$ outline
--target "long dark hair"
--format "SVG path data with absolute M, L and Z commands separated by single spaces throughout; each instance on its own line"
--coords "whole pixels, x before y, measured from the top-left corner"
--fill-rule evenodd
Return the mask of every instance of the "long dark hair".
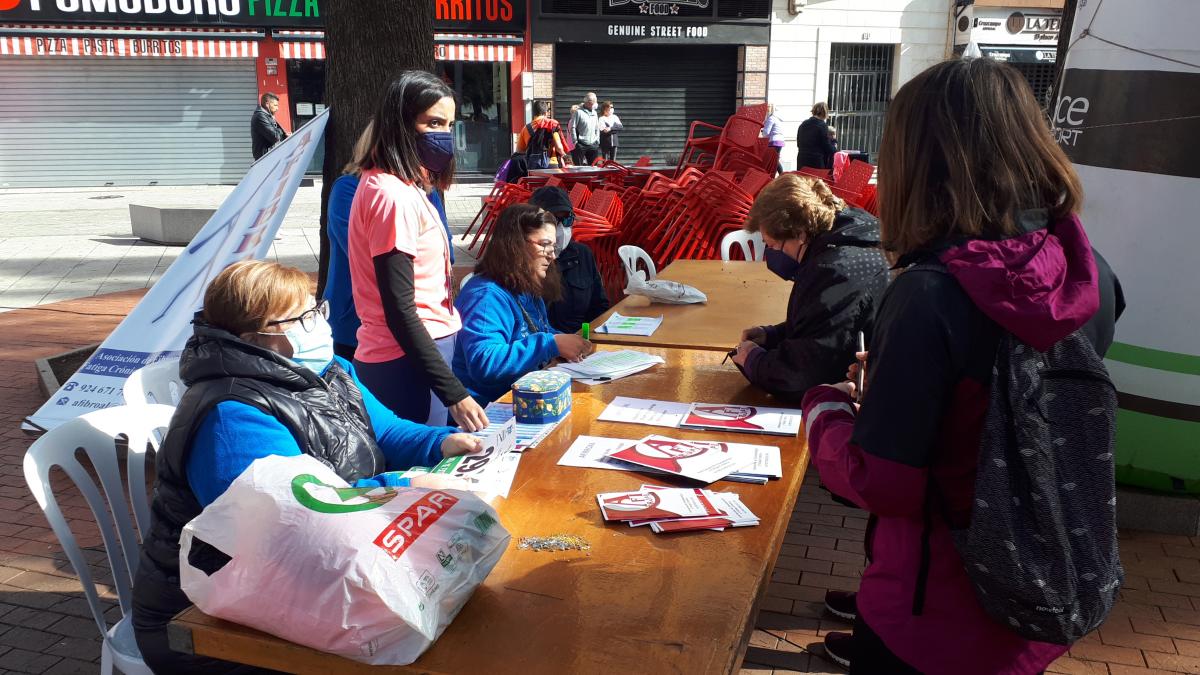
M 526 237 L 547 225 L 554 226 L 558 223 L 553 214 L 531 204 L 514 204 L 502 211 L 493 229 L 493 233 L 482 257 L 477 263 L 476 271 L 489 278 L 514 294 L 528 293 L 542 298 L 549 303 L 561 299 L 561 279 L 555 263 L 551 263 L 544 281 L 538 279 L 533 270 L 533 263 L 538 255 Z
M 1073 167 L 1053 136 L 1026 79 L 1014 68 L 986 58 L 946 61 L 922 72 L 900 89 L 889 108 L 880 151 L 878 188 L 882 244 L 893 258 L 953 237 L 996 239 L 1018 234 L 1018 213 L 1025 209 L 1048 208 L 1053 221 L 1078 211 L 1082 200 L 1081 184 Z
M 428 173 L 423 169 L 417 150 L 415 124 L 417 117 L 445 97 L 454 97 L 453 90 L 441 80 L 427 71 L 411 70 L 404 72 L 387 86 L 381 98 L 379 107 L 373 119 L 370 150 L 361 164 L 361 170 L 378 169 L 425 188 L 449 189 L 457 166 L 453 158 L 444 171 L 437 174 Z

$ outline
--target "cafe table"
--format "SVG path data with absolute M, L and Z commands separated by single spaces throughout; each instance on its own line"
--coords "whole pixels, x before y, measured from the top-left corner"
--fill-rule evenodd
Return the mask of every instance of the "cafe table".
M 557 176 L 561 178 L 582 177 L 591 178 L 602 177 L 616 174 L 620 172 L 620 169 L 613 167 L 581 166 L 569 166 L 565 167 L 560 167 L 541 169 L 531 169 L 528 173 L 533 176 Z
M 193 606 L 177 616 L 168 628 L 172 649 L 293 673 L 730 673 L 739 668 L 809 460 L 803 438 L 681 430 L 596 421 L 606 405 L 617 395 L 682 401 L 772 405 L 767 396 L 748 386 L 742 376 L 715 353 L 696 350 L 651 349 L 667 362 L 636 375 L 594 387 L 574 383 L 573 412 L 553 433 L 522 457 L 509 497 L 493 501 L 512 539 L 499 563 L 435 644 L 410 666 L 372 667 L 287 642 L 261 632 L 207 616 Z M 577 435 L 638 439 L 654 432 L 677 437 L 780 446 L 784 477 L 761 486 L 718 481 L 708 489 L 736 492 L 761 521 L 756 527 L 657 535 L 648 528 L 603 522 L 595 497 L 596 493 L 637 490 L 642 483 L 682 486 L 695 485 L 632 472 L 561 467 L 556 464 Z M 589 551 L 542 552 L 517 548 L 521 536 L 579 535 L 590 543 Z M 312 611 L 339 611 L 333 606 Z
M 674 164 L 652 164 L 640 166 L 634 165 L 626 167 L 629 171 L 637 173 L 663 173 L 669 176 L 673 176 L 678 167 Z
M 645 296 L 629 296 L 591 323 L 590 339 L 596 343 L 643 347 L 661 347 L 708 350 L 727 352 L 737 346 L 743 329 L 754 326 L 779 324 L 785 320 L 792 284 L 771 273 L 763 262 L 694 260 L 677 260 L 663 269 L 656 277 L 688 284 L 704 292 L 708 298 L 706 303 L 679 305 L 652 303 Z M 614 335 L 596 332 L 613 313 L 629 316 L 663 317 L 663 322 L 651 336 Z

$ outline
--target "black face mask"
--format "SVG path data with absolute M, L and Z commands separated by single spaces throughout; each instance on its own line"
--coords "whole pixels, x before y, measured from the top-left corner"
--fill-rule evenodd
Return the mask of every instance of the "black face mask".
M 802 266 L 800 262 L 780 249 L 768 248 L 764 253 L 764 260 L 769 270 L 781 278 L 787 281 L 793 280 L 796 275 Z

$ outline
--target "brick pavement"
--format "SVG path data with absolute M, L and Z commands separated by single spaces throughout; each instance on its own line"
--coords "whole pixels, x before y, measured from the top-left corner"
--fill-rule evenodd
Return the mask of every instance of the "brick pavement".
M 143 292 L 131 291 L 0 313 L 0 368 L 7 376 L 0 379 L 0 673 L 95 673 L 99 666 L 99 636 L 75 577 L 24 482 L 20 461 L 31 440 L 17 426 L 40 402 L 32 360 L 102 340 Z M 822 596 L 827 589 L 855 590 L 864 563 L 861 542 L 865 521 L 861 512 L 835 504 L 817 487 L 815 474 L 805 479 L 743 666 L 742 673 L 838 673 L 843 671 L 823 658 L 820 639 L 829 630 L 846 630 L 849 626 L 822 613 Z M 1104 626 L 1050 668 L 1053 673 L 1128 675 L 1151 672 L 1200 674 L 1200 538 L 1128 532 L 1120 536 L 1127 577 L 1121 600 Z M 104 557 L 89 513 L 79 497 L 62 502 L 99 580 L 108 580 Z M 111 589 L 103 587 L 110 622 L 120 615 Z

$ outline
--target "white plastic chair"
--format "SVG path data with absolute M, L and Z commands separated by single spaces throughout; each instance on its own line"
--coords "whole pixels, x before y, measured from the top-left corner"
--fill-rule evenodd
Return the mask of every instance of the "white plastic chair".
M 655 264 L 649 254 L 640 247 L 633 245 L 624 245 L 618 248 L 618 254 L 624 266 L 627 277 L 627 280 L 634 278 L 639 262 L 643 263 L 646 270 L 646 281 L 654 280 L 657 276 L 657 272 Z
M 751 233 L 744 230 L 737 230 L 728 233 L 723 238 L 720 245 L 722 260 L 726 262 L 730 262 L 732 250 L 735 245 L 741 248 L 745 261 L 762 261 L 765 254 L 765 244 L 760 232 Z
M 470 272 L 463 276 L 460 281 L 458 287 L 460 291 L 464 288 L 468 281 L 475 276 L 475 272 Z
M 131 675 L 153 675 L 142 659 L 135 640 L 131 619 L 132 582 L 138 565 L 139 532 L 147 532 L 150 525 L 150 509 L 147 495 L 145 465 L 147 448 L 159 449 L 154 432 L 167 426 L 174 412 L 174 407 L 163 405 L 116 406 L 91 412 L 66 422 L 37 439 L 25 454 L 23 465 L 25 479 L 80 580 L 94 620 L 103 637 L 101 674 L 108 675 L 116 668 Z M 50 471 L 55 465 L 63 470 L 83 495 L 94 516 L 103 541 L 123 617 L 112 628 L 108 628 L 88 564 L 51 490 Z M 128 438 L 127 465 L 128 484 L 123 486 L 117 460 L 116 439 L 119 435 Z M 76 455 L 80 448 L 86 453 L 103 490 L 103 498 L 90 472 Z M 137 531 L 130 519 L 130 502 Z
M 156 404 L 177 405 L 186 388 L 179 375 L 180 359 L 174 358 L 156 362 L 135 371 L 127 378 L 123 387 L 123 395 L 127 405 Z

